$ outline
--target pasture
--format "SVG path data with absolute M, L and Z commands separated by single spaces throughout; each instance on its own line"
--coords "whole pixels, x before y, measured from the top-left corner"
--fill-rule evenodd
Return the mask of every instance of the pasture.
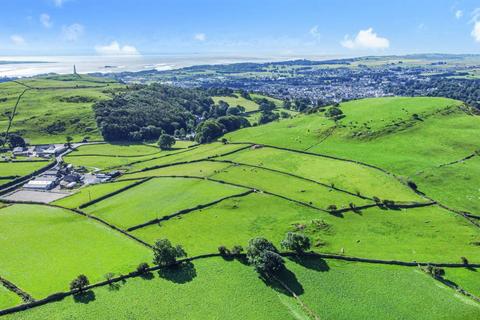
M 202 204 L 206 204 L 221 198 L 245 192 L 245 189 L 200 179 L 168 178 L 155 178 L 102 201 L 86 208 L 85 211 L 91 214 L 101 218 L 119 227 L 124 229 L 172 214 L 181 210 L 195 207 Z
M 236 261 L 226 261 L 219 258 L 198 260 L 180 269 L 152 274 L 151 278 L 131 279 L 112 290 L 107 286 L 93 290 L 93 300 L 86 304 L 78 303 L 72 298 L 4 317 L 8 319 L 71 319 L 108 318 L 113 314 L 119 319 L 148 319 L 152 318 L 185 319 L 223 318 L 227 313 L 229 319 L 308 319 L 312 312 L 319 318 L 340 319 L 385 319 L 385 311 L 402 318 L 416 318 L 419 310 L 426 310 L 421 319 L 477 319 L 479 307 L 450 291 L 438 286 L 433 279 L 413 267 L 376 266 L 316 259 L 306 259 L 299 261 L 287 261 L 287 271 L 279 277 L 298 295 L 297 300 L 277 283 L 266 284 L 259 279 L 252 269 Z M 163 302 L 157 302 L 159 293 Z M 302 308 L 300 301 L 306 306 Z
M 134 270 L 140 262 L 152 263 L 151 249 L 139 242 L 154 244 L 157 239 L 167 238 L 175 245 L 181 245 L 194 260 L 190 263 L 91 290 L 87 304 L 67 296 L 64 300 L 10 315 L 5 319 L 81 319 L 114 317 L 118 319 L 180 318 L 279 319 L 384 319 L 386 315 L 401 319 L 479 319 L 480 304 L 430 276 L 416 266 L 405 267 L 380 263 L 352 262 L 301 256 L 285 258 L 287 270 L 275 275 L 283 282 L 262 281 L 243 258 L 195 257 L 217 253 L 219 246 L 246 246 L 253 237 L 265 237 L 278 247 L 288 231 L 308 235 L 313 253 L 390 261 L 437 263 L 480 263 L 480 229 L 475 220 L 459 211 L 467 211 L 472 216 L 479 215 L 480 199 L 478 192 L 478 155 L 461 160 L 480 149 L 477 137 L 479 120 L 462 103 L 446 98 L 366 98 L 339 104 L 346 117 L 334 122 L 321 112 L 240 130 L 226 135 L 230 143 L 217 142 L 189 147 L 190 142 L 181 142 L 175 150 L 162 151 L 151 145 L 103 144 L 83 146 L 64 159 L 66 163 L 104 170 L 121 169 L 125 172 L 114 182 L 85 187 L 68 197 L 55 202 L 56 207 L 14 204 L 0 208 L 0 256 L 9 258 L 0 264 L 0 274 L 36 298 L 67 290 L 69 282 L 78 274 L 85 273 L 93 283 L 103 280 L 106 273 L 125 274 Z M 444 279 L 461 287 L 474 295 L 480 295 L 478 269 L 445 267 Z M 8 292 L 0 291 L 0 298 L 6 297 L 0 309 L 17 304 Z M 76 211 L 67 210 L 119 191 L 115 194 Z M 108 227 L 91 217 L 108 222 L 126 233 Z M 4 88 L 15 93 L 16 86 Z
M 147 248 L 104 226 L 87 218 L 66 210 L 40 205 L 25 205 L 17 204 L 0 209 L 0 255 L 9 259 L 3 259 L 0 268 L 0 274 L 36 298 L 42 298 L 59 291 L 67 291 L 70 281 L 81 273 L 88 276 L 92 282 L 103 280 L 103 276 L 110 272 L 117 273 L 133 271 L 139 263 L 145 261 L 150 261 L 151 255 Z

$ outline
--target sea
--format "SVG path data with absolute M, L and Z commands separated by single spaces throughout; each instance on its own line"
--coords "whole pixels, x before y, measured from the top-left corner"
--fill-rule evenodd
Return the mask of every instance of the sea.
M 160 55 L 118 56 L 0 56 L 0 77 L 28 77 L 47 73 L 68 74 L 73 72 L 73 66 L 75 65 L 77 72 L 82 74 L 91 73 L 109 73 L 129 71 L 134 72 L 148 70 L 159 70 L 157 71 L 169 70 L 196 65 L 213 64 L 227 64 L 245 62 L 253 62 L 257 63 L 301 59 L 305 58 L 315 60 L 324 60 L 338 58 L 338 56 L 328 56 L 324 55 L 303 57 L 297 56 L 278 55 L 255 57 L 257 56 L 191 54 L 186 55 L 176 54 L 164 54 Z

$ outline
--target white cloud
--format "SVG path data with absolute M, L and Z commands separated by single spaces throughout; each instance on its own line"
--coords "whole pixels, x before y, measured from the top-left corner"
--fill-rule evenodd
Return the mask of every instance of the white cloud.
M 379 37 L 373 30 L 373 28 L 369 28 L 365 30 L 360 30 L 354 39 L 351 39 L 347 34 L 344 39 L 341 43 L 342 46 L 349 49 L 384 49 L 389 48 L 390 42 L 387 38 Z
M 480 42 L 480 21 L 476 21 L 478 22 L 475 22 L 474 27 L 471 34 L 474 38 L 476 42 Z
M 457 10 L 455 13 L 455 18 L 458 19 L 462 18 L 464 14 L 462 10 Z
M 68 26 L 63 26 L 62 29 L 62 33 L 64 38 L 69 41 L 76 41 L 79 37 L 83 35 L 84 31 L 84 26 L 80 24 L 76 23 L 73 24 Z
M 107 45 L 101 46 L 95 46 L 95 49 L 98 54 L 103 55 L 117 56 L 120 55 L 140 55 L 140 53 L 134 46 L 126 45 L 121 46 L 117 41 L 113 41 L 113 42 Z
M 472 19 L 470 22 L 474 25 L 473 29 L 471 33 L 472 37 L 474 38 L 476 42 L 480 42 L 480 8 L 476 8 L 472 13 Z
M 313 26 L 309 31 L 309 34 L 313 37 L 318 39 L 319 37 L 320 39 L 321 35 L 319 31 L 318 25 Z
M 65 2 L 69 0 L 53 0 L 53 4 L 57 7 L 62 7 Z
M 52 24 L 51 17 L 47 14 L 44 13 L 40 15 L 40 21 L 45 28 L 49 28 L 52 27 L 53 22 Z
M 12 35 L 10 36 L 10 40 L 11 40 L 13 44 L 18 45 L 25 45 L 26 43 L 25 39 L 22 36 L 18 35 Z
M 198 33 L 194 35 L 194 40 L 199 41 L 204 41 L 208 38 L 207 37 L 205 33 Z

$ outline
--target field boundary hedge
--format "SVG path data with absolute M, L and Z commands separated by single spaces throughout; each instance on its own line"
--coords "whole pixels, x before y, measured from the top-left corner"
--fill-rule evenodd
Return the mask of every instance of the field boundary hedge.
M 243 197 L 248 195 L 254 192 L 253 190 L 248 190 L 248 191 L 241 193 L 220 198 L 211 202 L 203 204 L 200 204 L 194 207 L 189 208 L 180 210 L 174 213 L 155 219 L 149 221 L 126 229 L 127 232 L 130 232 L 151 225 L 164 221 L 166 221 L 177 216 L 189 213 L 195 211 L 203 209 L 217 204 L 223 201 L 234 198 Z
M 0 284 L 2 285 L 8 290 L 12 292 L 18 296 L 26 303 L 32 302 L 36 300 L 31 296 L 31 295 L 24 291 L 8 280 L 0 276 Z

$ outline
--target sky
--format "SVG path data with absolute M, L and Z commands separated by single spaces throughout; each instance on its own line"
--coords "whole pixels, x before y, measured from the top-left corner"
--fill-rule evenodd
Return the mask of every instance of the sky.
M 167 54 L 215 54 L 265 56 L 375 55 L 418 53 L 480 53 L 480 1 L 416 0 L 387 1 L 383 0 L 181 0 L 0 0 L 0 56 L 91 55 L 121 56 Z

